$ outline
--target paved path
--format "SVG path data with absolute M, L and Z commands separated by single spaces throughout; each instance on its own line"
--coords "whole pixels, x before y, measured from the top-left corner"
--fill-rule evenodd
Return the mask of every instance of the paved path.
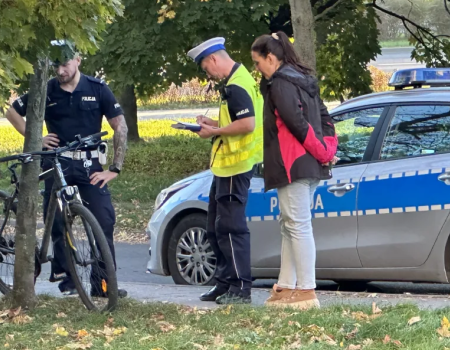
M 129 297 L 145 302 L 156 302 L 175 303 L 195 307 L 218 307 L 214 302 L 202 302 L 197 298 L 211 287 L 200 287 L 175 285 L 170 277 L 161 276 L 146 273 L 146 265 L 148 257 L 148 245 L 142 244 L 136 244 L 116 243 L 116 256 L 118 268 L 117 274 L 120 288 L 126 289 L 129 293 Z M 319 281 L 317 293 L 323 306 L 338 304 L 356 304 L 371 305 L 374 301 L 380 305 L 394 305 L 400 303 L 414 303 L 423 308 L 440 308 L 450 306 L 450 285 L 430 284 L 395 283 L 371 283 L 368 287 L 368 292 L 356 292 L 357 284 L 346 292 L 337 290 L 337 285 L 328 281 Z M 255 280 L 252 294 L 254 306 L 261 306 L 269 295 L 271 287 L 275 280 Z M 36 286 L 37 292 L 56 296 L 60 296 L 57 284 L 48 282 L 50 264 L 45 264 Z
M 323 307 L 334 305 L 363 305 L 370 306 L 374 302 L 382 308 L 388 305 L 405 304 L 415 304 L 422 309 L 433 309 L 450 307 L 450 298 L 446 295 L 437 296 L 423 295 L 404 295 L 369 293 L 318 291 L 318 297 Z M 143 302 L 153 302 L 172 303 L 194 307 L 203 308 L 214 308 L 219 306 L 213 302 L 202 302 L 198 299 L 199 295 L 209 290 L 209 287 L 200 287 L 146 283 L 139 283 L 123 282 L 118 285 L 126 289 L 130 297 Z M 60 296 L 56 285 L 40 279 L 35 287 L 38 294 L 49 294 L 57 297 Z M 253 289 L 252 294 L 252 304 L 256 306 L 262 306 L 270 293 L 270 289 Z
M 146 267 L 148 256 L 148 244 L 136 244 L 116 243 L 116 256 L 118 268 L 117 274 L 120 288 L 126 289 L 130 297 L 145 302 L 155 302 L 174 303 L 191 306 L 212 308 L 218 306 L 213 302 L 202 302 L 198 299 L 199 295 L 207 291 L 211 287 L 200 287 L 175 285 L 171 277 L 157 275 L 146 273 Z M 438 284 L 391 283 L 383 282 L 371 283 L 364 288 L 365 292 L 358 292 L 358 284 L 352 285 L 344 291 L 338 291 L 339 286 L 329 281 L 318 281 L 317 294 L 323 306 L 348 304 L 355 305 L 371 305 L 374 301 L 381 307 L 388 305 L 392 305 L 404 303 L 413 303 L 422 308 L 442 308 L 450 306 L 450 285 Z M 42 271 L 36 285 L 36 291 L 40 294 L 49 294 L 57 297 L 61 296 L 56 283 L 48 282 L 50 264 L 44 264 Z M 270 288 L 276 280 L 257 280 L 253 283 L 254 287 L 252 293 L 253 305 L 261 306 L 270 294 Z

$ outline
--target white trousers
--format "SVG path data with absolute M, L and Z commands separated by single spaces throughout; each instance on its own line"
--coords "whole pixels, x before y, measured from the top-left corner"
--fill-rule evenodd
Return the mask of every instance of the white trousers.
M 278 195 L 280 210 L 280 217 L 279 221 L 281 226 L 282 243 L 281 254 L 281 265 L 278 284 L 281 288 L 306 290 L 307 289 L 316 289 L 315 276 L 316 251 L 311 219 L 311 204 L 313 200 L 314 193 L 320 181 L 315 179 L 301 179 L 286 186 L 278 189 Z

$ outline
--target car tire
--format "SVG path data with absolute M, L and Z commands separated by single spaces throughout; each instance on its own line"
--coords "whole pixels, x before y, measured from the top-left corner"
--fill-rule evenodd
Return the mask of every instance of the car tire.
M 216 260 L 211 247 L 207 241 L 206 234 L 206 230 L 207 218 L 206 214 L 198 213 L 194 213 L 186 216 L 180 220 L 173 230 L 168 245 L 168 265 L 170 273 L 175 284 L 187 285 L 206 286 L 215 285 L 214 277 L 215 263 L 213 272 L 205 268 L 207 261 L 210 268 L 211 262 Z M 186 262 L 197 265 L 197 271 L 202 268 L 209 278 L 202 280 L 201 273 L 197 273 L 198 278 L 188 281 L 181 273 L 182 266 L 186 266 Z M 191 249 L 193 248 L 190 237 L 186 237 L 187 232 L 194 233 L 196 238 L 202 238 L 200 243 L 197 247 L 198 251 L 189 253 L 188 251 L 180 251 L 178 246 L 181 238 L 185 238 Z M 191 258 L 181 261 L 177 260 L 177 249 L 179 253 L 189 256 Z M 203 249 L 203 247 L 209 247 L 208 249 Z

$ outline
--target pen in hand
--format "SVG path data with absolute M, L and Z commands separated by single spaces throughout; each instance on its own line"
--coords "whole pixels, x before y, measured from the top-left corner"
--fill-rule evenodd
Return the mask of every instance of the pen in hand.
M 209 110 L 208 108 L 204 115 L 200 116 L 197 117 L 197 123 L 199 124 L 203 122 L 203 118 L 206 117 L 206 116 L 209 111 Z

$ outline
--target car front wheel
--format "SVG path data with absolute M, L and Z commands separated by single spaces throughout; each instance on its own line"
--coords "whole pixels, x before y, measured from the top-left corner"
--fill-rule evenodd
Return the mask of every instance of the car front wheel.
M 169 242 L 168 251 L 168 264 L 171 275 L 176 284 L 193 285 L 214 285 L 214 275 L 216 267 L 216 258 L 211 246 L 207 238 L 206 229 L 206 214 L 196 213 L 188 215 L 180 220 L 173 231 Z

